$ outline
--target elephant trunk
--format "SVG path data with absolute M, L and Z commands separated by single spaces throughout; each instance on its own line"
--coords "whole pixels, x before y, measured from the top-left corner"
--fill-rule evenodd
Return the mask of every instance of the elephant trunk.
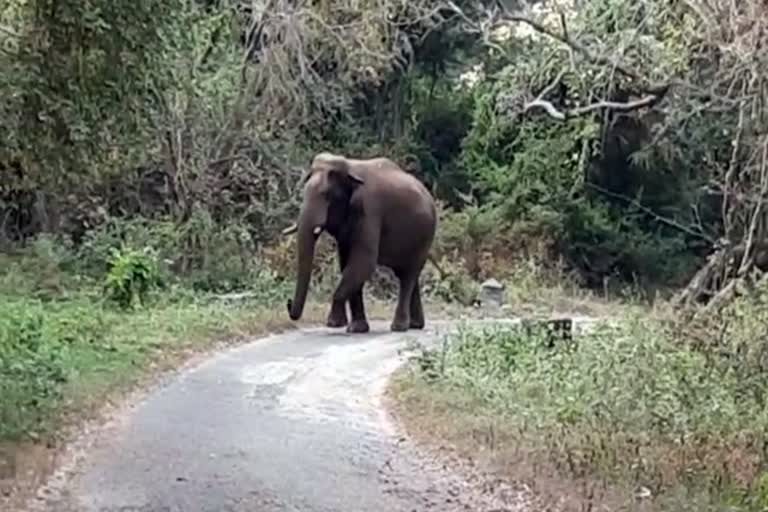
M 319 229 L 306 219 L 302 218 L 298 226 L 298 235 L 297 239 L 298 247 L 297 272 L 297 278 L 294 296 L 293 300 L 288 302 L 289 317 L 295 321 L 301 318 L 303 311 L 308 291 L 312 268 L 316 242 Z

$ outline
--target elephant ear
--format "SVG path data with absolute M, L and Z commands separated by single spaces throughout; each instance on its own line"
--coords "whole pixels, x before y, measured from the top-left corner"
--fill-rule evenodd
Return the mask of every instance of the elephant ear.
M 349 168 L 346 161 L 343 161 L 341 166 L 335 166 L 328 171 L 328 179 L 332 184 L 331 189 L 337 191 L 336 200 L 346 203 L 349 206 L 348 215 L 357 216 L 362 216 L 364 211 L 361 195 L 355 193 L 364 183 L 363 179 L 360 175 Z
M 332 180 L 342 184 L 346 188 L 354 189 L 364 183 L 364 181 L 358 173 L 352 170 L 346 161 L 337 160 L 329 171 L 329 178 Z
M 364 184 L 364 181 L 361 176 L 357 173 L 351 171 L 343 172 L 335 171 L 331 171 L 332 176 L 335 172 L 338 175 L 333 177 L 345 181 L 349 185 L 350 185 L 354 188 Z

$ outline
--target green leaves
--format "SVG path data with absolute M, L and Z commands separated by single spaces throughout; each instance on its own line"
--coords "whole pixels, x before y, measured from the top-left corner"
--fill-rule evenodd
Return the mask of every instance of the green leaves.
M 148 249 L 140 251 L 127 248 L 120 249 L 113 249 L 109 264 L 110 268 L 105 280 L 104 285 L 109 298 L 115 302 L 123 309 L 129 309 L 141 304 L 145 301 L 147 293 L 161 284 L 156 257 L 154 253 Z
M 2 401 L 0 408 L 0 440 L 36 433 L 62 393 L 62 385 L 68 380 L 65 363 L 67 354 L 66 347 L 55 338 L 47 327 L 40 303 L 32 301 L 0 302 L 0 394 Z

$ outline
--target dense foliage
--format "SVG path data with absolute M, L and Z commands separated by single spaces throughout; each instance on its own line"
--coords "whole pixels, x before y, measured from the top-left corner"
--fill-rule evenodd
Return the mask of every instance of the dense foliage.
M 722 236 L 732 245 L 762 236 L 748 218 L 763 207 L 737 206 L 722 193 L 760 180 L 749 174 L 760 158 L 744 141 L 759 136 L 760 73 L 759 28 L 743 25 L 760 8 L 758 1 L 730 7 L 731 17 L 709 17 L 716 7 L 706 2 L 598 1 L 571 12 L 569 2 L 540 2 L 522 14 L 477 2 L 385 2 L 363 7 L 337 3 L 300 4 L 271 0 L 261 10 L 229 0 L 146 3 L 96 2 L 77 4 L 36 0 L 7 2 L 0 13 L 2 144 L 0 148 L 2 242 L 7 246 L 45 232 L 62 233 L 78 242 L 95 226 L 138 215 L 169 222 L 188 231 L 203 217 L 214 225 L 242 231 L 245 251 L 273 244 L 277 231 L 295 213 L 297 179 L 310 154 L 323 148 L 363 156 L 387 153 L 421 176 L 453 212 L 478 203 L 505 226 L 488 244 L 527 246 L 530 239 L 544 242 L 543 262 L 559 256 L 591 286 L 604 286 L 607 279 L 651 285 L 685 283 Z M 753 65 L 732 69 L 744 53 L 752 51 Z M 205 259 L 191 240 L 186 252 Z M 478 275 L 477 263 L 468 261 L 468 270 Z
M 592 285 L 617 272 L 623 280 L 685 280 L 701 251 L 701 238 L 658 221 L 657 214 L 688 226 L 697 199 L 696 186 L 711 178 L 700 166 L 701 146 L 728 141 L 706 140 L 678 142 L 673 160 L 647 154 L 641 165 L 631 160 L 632 153 L 647 149 L 652 124 L 644 116 L 615 114 L 601 110 L 562 123 L 540 116 L 521 115 L 512 108 L 518 99 L 542 90 L 556 74 L 561 78 L 553 94 L 558 106 L 628 95 L 631 86 L 598 60 L 579 58 L 568 45 L 539 33 L 483 45 L 494 37 L 465 23 L 474 19 L 479 26 L 486 11 L 469 1 L 427 11 L 428 3 L 384 3 L 368 12 L 324 3 L 293 8 L 287 2 L 271 1 L 262 12 L 228 1 L 143 3 L 97 2 L 77 4 L 39 0 L 6 3 L 1 14 L 3 126 L 0 153 L 2 223 L 0 233 L 5 245 L 46 232 L 63 233 L 79 242 L 92 227 L 135 215 L 167 219 L 183 227 L 206 215 L 217 226 L 242 226 L 254 244 L 267 244 L 295 210 L 295 182 L 310 153 L 324 147 L 359 155 L 389 154 L 412 166 L 450 207 L 462 209 L 468 194 L 498 210 L 515 238 L 527 232 L 546 237 Z M 660 2 L 597 2 L 569 17 L 571 32 L 598 35 L 597 49 L 620 46 L 622 59 L 657 81 L 701 71 L 684 57 L 693 53 L 691 12 Z M 696 219 L 711 236 L 718 228 L 709 226 L 708 211 L 698 211 Z M 471 69 L 481 76 L 468 85 L 460 74 Z M 712 124 L 702 117 L 689 137 Z

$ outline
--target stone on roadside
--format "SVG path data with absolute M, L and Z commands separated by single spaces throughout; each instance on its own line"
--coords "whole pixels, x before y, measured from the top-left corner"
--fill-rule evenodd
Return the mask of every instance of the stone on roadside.
M 497 280 L 492 278 L 491 278 L 481 283 L 479 298 L 480 303 L 483 308 L 501 308 L 504 304 L 504 285 Z

